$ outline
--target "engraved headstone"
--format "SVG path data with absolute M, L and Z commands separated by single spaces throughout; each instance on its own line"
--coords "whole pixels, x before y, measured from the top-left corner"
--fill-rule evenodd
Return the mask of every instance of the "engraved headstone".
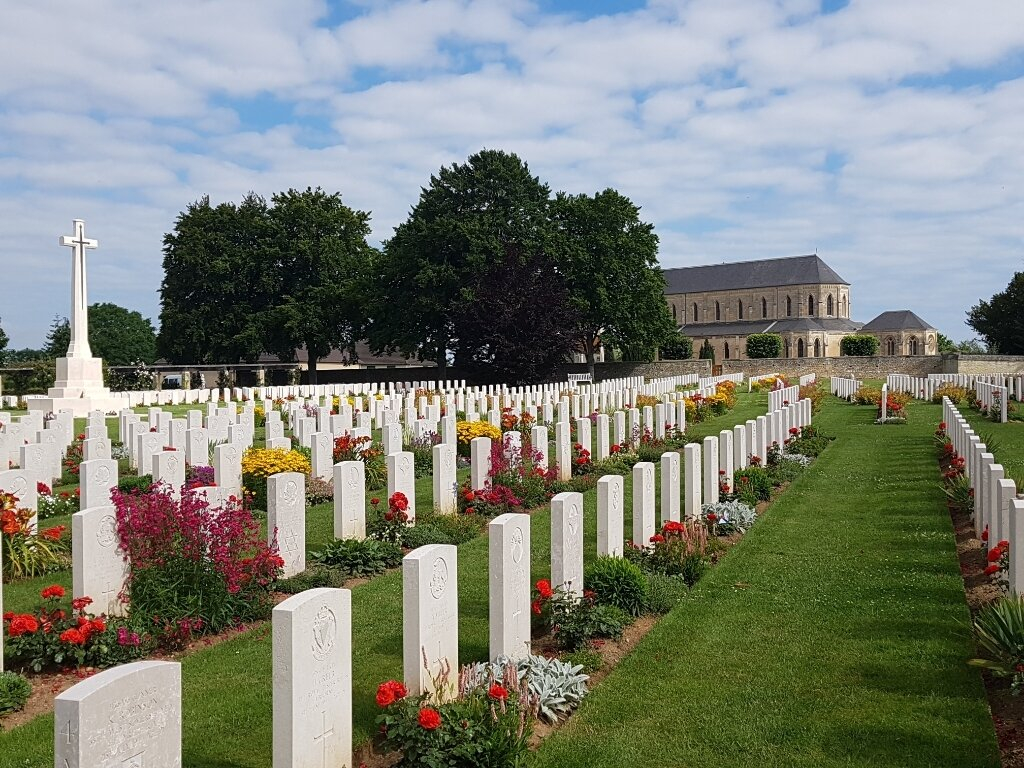
M 457 549 L 454 545 L 432 544 L 415 549 L 403 558 L 403 667 L 405 683 L 411 696 L 435 690 L 435 682 L 446 669 L 452 674 L 447 681 L 448 686 L 456 685 L 458 670 L 458 616 Z
M 279 555 L 284 561 L 282 577 L 287 578 L 305 571 L 305 475 L 298 472 L 275 473 L 267 478 L 267 532 L 268 542 L 272 543 L 276 534 Z
M 661 477 L 661 519 L 662 525 L 667 521 L 680 521 L 680 515 L 681 499 L 680 456 L 678 452 L 670 451 L 662 454 L 660 463 Z
M 118 538 L 115 506 L 108 504 L 84 509 L 72 516 L 72 580 L 74 597 L 90 597 L 93 601 L 89 610 L 96 614 L 123 615 L 125 607 L 119 598 L 128 572 Z
M 434 446 L 432 450 L 433 466 L 432 486 L 434 507 L 440 514 L 455 514 L 457 510 L 458 487 L 456 477 L 456 452 L 454 446 L 442 443 Z
M 632 503 L 632 535 L 634 547 L 650 547 L 650 540 L 655 532 L 655 465 L 651 462 L 638 462 L 633 466 Z
M 183 453 L 178 451 L 162 451 L 153 455 L 151 464 L 153 482 L 169 485 L 173 499 L 180 499 L 182 486 L 185 482 L 185 459 Z
M 489 550 L 489 623 L 490 657 L 493 662 L 500 656 L 516 659 L 529 657 L 531 651 L 530 570 L 530 518 L 529 514 L 507 513 L 496 517 L 488 524 Z
M 597 556 L 623 556 L 624 522 L 624 481 L 620 475 L 607 475 L 599 479 L 597 485 Z
M 226 494 L 240 497 L 242 485 L 241 458 L 241 447 L 231 443 L 216 445 L 214 459 L 214 472 L 216 485 L 224 490 Z
M 181 674 L 179 661 L 139 661 L 104 670 L 57 695 L 54 701 L 55 766 L 62 768 L 181 768 Z
M 334 536 L 339 539 L 364 539 L 366 535 L 366 514 L 365 465 L 361 460 L 339 462 L 333 466 Z
M 582 597 L 583 587 L 583 495 L 578 492 L 562 492 L 554 496 L 551 501 L 551 583 L 553 588 L 563 587 L 567 593 Z
M 322 768 L 352 765 L 352 647 L 351 592 L 345 589 L 315 588 L 294 595 L 276 606 L 272 615 L 273 694 L 273 768 Z
M 702 471 L 701 446 L 697 443 L 689 443 L 684 446 L 684 512 L 686 520 L 693 520 L 701 517 L 702 497 Z
M 316 432 L 311 437 L 311 464 L 313 476 L 325 480 L 330 479 L 332 475 L 333 459 L 333 442 L 332 435 L 327 432 Z
M 387 492 L 389 500 L 397 492 L 404 493 L 408 502 L 408 507 L 405 511 L 408 516 L 408 523 L 411 525 L 415 523 L 415 470 L 414 453 L 407 451 L 390 454 L 386 458 L 387 480 Z
M 117 486 L 119 481 L 118 461 L 110 459 L 94 459 L 80 463 L 80 509 L 104 506 L 110 504 L 110 490 Z

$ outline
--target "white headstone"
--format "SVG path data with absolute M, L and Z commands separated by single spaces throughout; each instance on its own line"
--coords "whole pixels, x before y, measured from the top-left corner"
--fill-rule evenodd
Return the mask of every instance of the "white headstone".
M 693 520 L 701 516 L 702 498 L 702 468 L 701 445 L 697 443 L 689 443 L 684 446 L 684 512 L 686 520 Z
M 597 484 L 597 556 L 622 556 L 624 540 L 624 479 L 618 475 L 608 475 L 600 478 Z
M 675 451 L 669 451 L 662 454 L 660 465 L 661 473 L 661 519 L 662 525 L 667 521 L 680 521 L 681 499 L 680 454 Z
M 151 461 L 153 482 L 167 484 L 171 490 L 171 494 L 174 499 L 180 499 L 182 486 L 185 482 L 185 459 L 183 453 L 176 451 L 161 451 L 154 454 Z
M 333 442 L 332 435 L 327 432 L 316 432 L 311 437 L 311 464 L 313 476 L 325 480 L 330 479 L 332 475 L 333 459 Z
M 403 451 L 386 456 L 387 482 L 387 492 L 389 500 L 394 493 L 399 492 L 403 493 L 409 502 L 407 512 L 409 525 L 414 524 L 416 515 L 415 508 L 415 461 L 413 452 Z
M 128 569 L 121 550 L 117 531 L 116 508 L 109 504 L 84 509 L 72 516 L 72 569 L 73 597 L 88 597 L 94 600 L 89 610 L 95 614 L 124 615 L 125 607 L 119 597 L 128 573 Z
M 488 524 L 489 548 L 489 609 L 490 657 L 492 661 L 503 655 L 511 659 L 527 658 L 531 654 L 530 518 L 528 514 L 506 513 L 496 517 Z
M 488 480 L 491 467 L 491 461 L 492 439 L 485 437 L 472 438 L 470 443 L 471 465 L 470 471 L 472 489 L 478 490 L 483 489 Z
M 719 470 L 719 442 L 717 437 L 707 435 L 703 442 L 703 456 L 704 460 L 703 475 L 703 498 L 705 504 L 713 504 L 719 502 L 719 485 L 720 479 Z
M 215 483 L 229 495 L 240 497 L 242 485 L 241 458 L 241 448 L 230 443 L 215 446 L 214 465 Z
M 272 614 L 273 689 L 273 768 L 305 768 L 352 765 L 352 645 L 351 592 L 345 589 L 315 588 L 294 595 L 275 607 Z
M 583 495 L 578 492 L 562 492 L 554 496 L 551 501 L 551 583 L 553 588 L 561 587 L 568 593 L 581 597 L 583 590 Z
M 284 560 L 283 573 L 285 578 L 293 576 L 305 570 L 305 475 L 298 472 L 285 472 L 272 475 L 267 478 L 267 488 L 268 542 L 272 543 L 276 534 L 279 555 Z
M 634 546 L 641 547 L 650 547 L 650 538 L 655 534 L 655 465 L 651 462 L 638 462 L 633 466 L 632 503 L 632 537 Z
M 433 446 L 433 476 L 432 480 L 433 492 L 433 501 L 435 509 L 442 514 L 453 514 L 457 512 L 458 487 L 456 477 L 456 452 L 454 447 L 448 444 L 443 443 Z
M 179 661 L 139 661 L 104 670 L 57 695 L 54 701 L 55 767 L 68 768 L 181 768 L 181 670 Z
M 403 668 L 405 683 L 412 696 L 435 690 L 435 683 L 444 671 L 452 673 L 446 684 L 454 687 L 458 670 L 458 616 L 457 549 L 454 545 L 432 544 L 415 549 L 403 558 Z
M 340 539 L 364 539 L 366 535 L 366 517 L 365 464 L 359 460 L 340 462 L 334 465 L 333 472 L 334 520 L 334 537 Z

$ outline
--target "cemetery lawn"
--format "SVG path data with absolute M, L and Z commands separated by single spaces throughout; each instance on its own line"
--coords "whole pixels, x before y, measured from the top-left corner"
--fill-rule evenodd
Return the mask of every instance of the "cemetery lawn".
M 183 692 L 183 764 L 192 768 L 266 768 L 271 757 L 271 648 L 269 622 L 212 647 L 190 653 L 182 658 Z M 374 699 L 379 682 L 402 676 L 402 576 L 397 569 L 355 587 L 352 592 L 353 634 L 353 745 L 356 749 L 367 744 L 376 731 L 374 720 L 379 711 Z M 458 546 L 459 624 L 459 661 L 485 660 L 488 654 L 488 539 L 484 535 Z M 53 716 L 49 713 L 8 732 L 0 732 L 0 768 L 48 768 L 53 765 Z M 691 425 L 687 433 L 698 439 L 764 414 L 768 395 L 740 393 L 736 408 L 707 422 Z M 531 564 L 533 581 L 550 575 L 550 510 L 542 507 L 531 514 Z M 325 504 L 307 509 L 307 550 L 316 550 L 332 538 L 333 505 Z M 70 570 L 36 579 L 12 596 L 10 601 L 30 608 L 43 585 L 54 583 L 70 584 Z M 589 561 L 596 556 L 596 491 L 584 493 L 585 558 Z M 431 477 L 417 479 L 417 509 L 431 507 Z M 627 539 L 631 528 L 631 475 L 624 477 L 627 506 L 624 523 Z M 5 606 L 11 588 L 5 584 Z
M 975 654 L 951 526 L 941 493 L 931 435 L 941 416 L 940 406 L 912 403 L 908 426 L 874 426 L 874 410 L 829 398 L 815 425 L 839 437 L 692 592 L 692 598 L 669 613 L 583 704 L 567 725 L 542 744 L 531 766 L 819 766 L 999 766 L 999 754 L 980 675 L 964 662 Z

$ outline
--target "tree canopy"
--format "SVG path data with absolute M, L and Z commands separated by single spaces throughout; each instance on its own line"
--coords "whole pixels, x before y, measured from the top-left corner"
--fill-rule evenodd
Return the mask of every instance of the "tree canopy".
M 177 219 L 175 229 L 164 238 L 164 278 L 161 288 L 161 326 L 158 342 L 159 352 L 173 362 L 254 362 L 262 352 L 274 352 L 283 360 L 293 360 L 296 348 L 305 345 L 309 357 L 310 383 L 316 383 L 316 361 L 337 347 L 353 352 L 360 320 L 358 284 L 374 252 L 367 243 L 369 213 L 352 210 L 343 204 L 340 194 L 309 188 L 303 191 L 290 190 L 274 195 L 270 207 L 260 195 L 248 194 L 240 204 L 224 203 L 212 207 L 207 196 L 190 205 Z
M 9 340 L 8 336 L 0 325 L 0 365 L 4 364 L 6 356 L 7 347 Z
M 969 310 L 967 324 L 979 334 L 985 341 L 989 350 L 1008 355 L 1024 355 L 1024 313 L 1021 309 L 1024 305 L 1024 272 L 1016 272 L 1005 290 L 994 295 L 988 301 L 982 300 Z
M 840 342 L 840 351 L 842 356 L 872 356 L 876 355 L 879 349 L 880 343 L 877 337 L 869 334 L 852 334 L 843 337 Z
M 781 335 L 772 333 L 749 334 L 746 340 L 746 353 L 748 358 L 755 359 L 778 358 L 782 356 L 783 340 Z
M 98 303 L 88 306 L 88 335 L 90 348 L 94 356 L 102 358 L 109 365 L 129 365 L 139 361 L 151 364 L 156 358 L 156 335 L 151 322 L 137 311 L 133 311 L 112 303 Z M 57 317 L 53 322 L 47 335 L 44 350 L 45 356 L 53 358 L 66 356 L 70 340 L 70 326 L 67 318 Z
M 527 303 L 550 301 L 553 295 L 533 297 L 525 286 L 537 286 L 538 276 L 547 275 L 552 281 L 556 277 L 555 240 L 549 213 L 550 191 L 515 154 L 486 149 L 468 158 L 466 163 L 443 168 L 432 178 L 409 215 L 386 243 L 368 290 L 374 295 L 367 335 L 374 353 L 397 351 L 407 356 L 436 362 L 443 370 L 452 357 L 457 365 L 473 369 L 500 357 L 513 358 L 512 350 L 549 359 L 566 357 L 570 344 L 524 322 L 510 325 L 496 322 L 487 329 L 488 307 L 500 294 L 502 312 L 518 311 L 536 316 Z M 557 282 L 550 288 L 558 294 Z
M 651 224 L 641 221 L 638 207 L 614 189 L 607 189 L 592 196 L 558 193 L 553 205 L 553 216 L 561 239 L 560 266 L 567 279 L 570 302 L 575 315 L 578 342 L 592 373 L 596 349 L 602 343 L 620 348 L 628 360 L 653 359 L 655 349 L 675 339 L 675 327 L 664 298 L 665 282 L 657 261 L 658 239 Z

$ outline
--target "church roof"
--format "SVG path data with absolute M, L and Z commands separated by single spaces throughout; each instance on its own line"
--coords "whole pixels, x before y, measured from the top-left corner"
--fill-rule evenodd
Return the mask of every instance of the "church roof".
M 911 310 L 896 310 L 883 312 L 863 326 L 861 330 L 868 331 L 917 330 L 924 331 L 932 330 L 935 328 L 924 321 Z
M 666 281 L 665 294 L 695 293 L 807 284 L 849 284 L 820 258 L 816 254 L 799 256 L 666 269 L 662 270 Z
M 689 323 L 678 328 L 683 334 L 690 337 L 743 336 L 759 333 L 800 333 L 811 332 L 850 333 L 858 331 L 861 327 L 859 323 L 843 318 L 804 317 L 775 320 L 770 319 L 704 323 L 697 324 Z

